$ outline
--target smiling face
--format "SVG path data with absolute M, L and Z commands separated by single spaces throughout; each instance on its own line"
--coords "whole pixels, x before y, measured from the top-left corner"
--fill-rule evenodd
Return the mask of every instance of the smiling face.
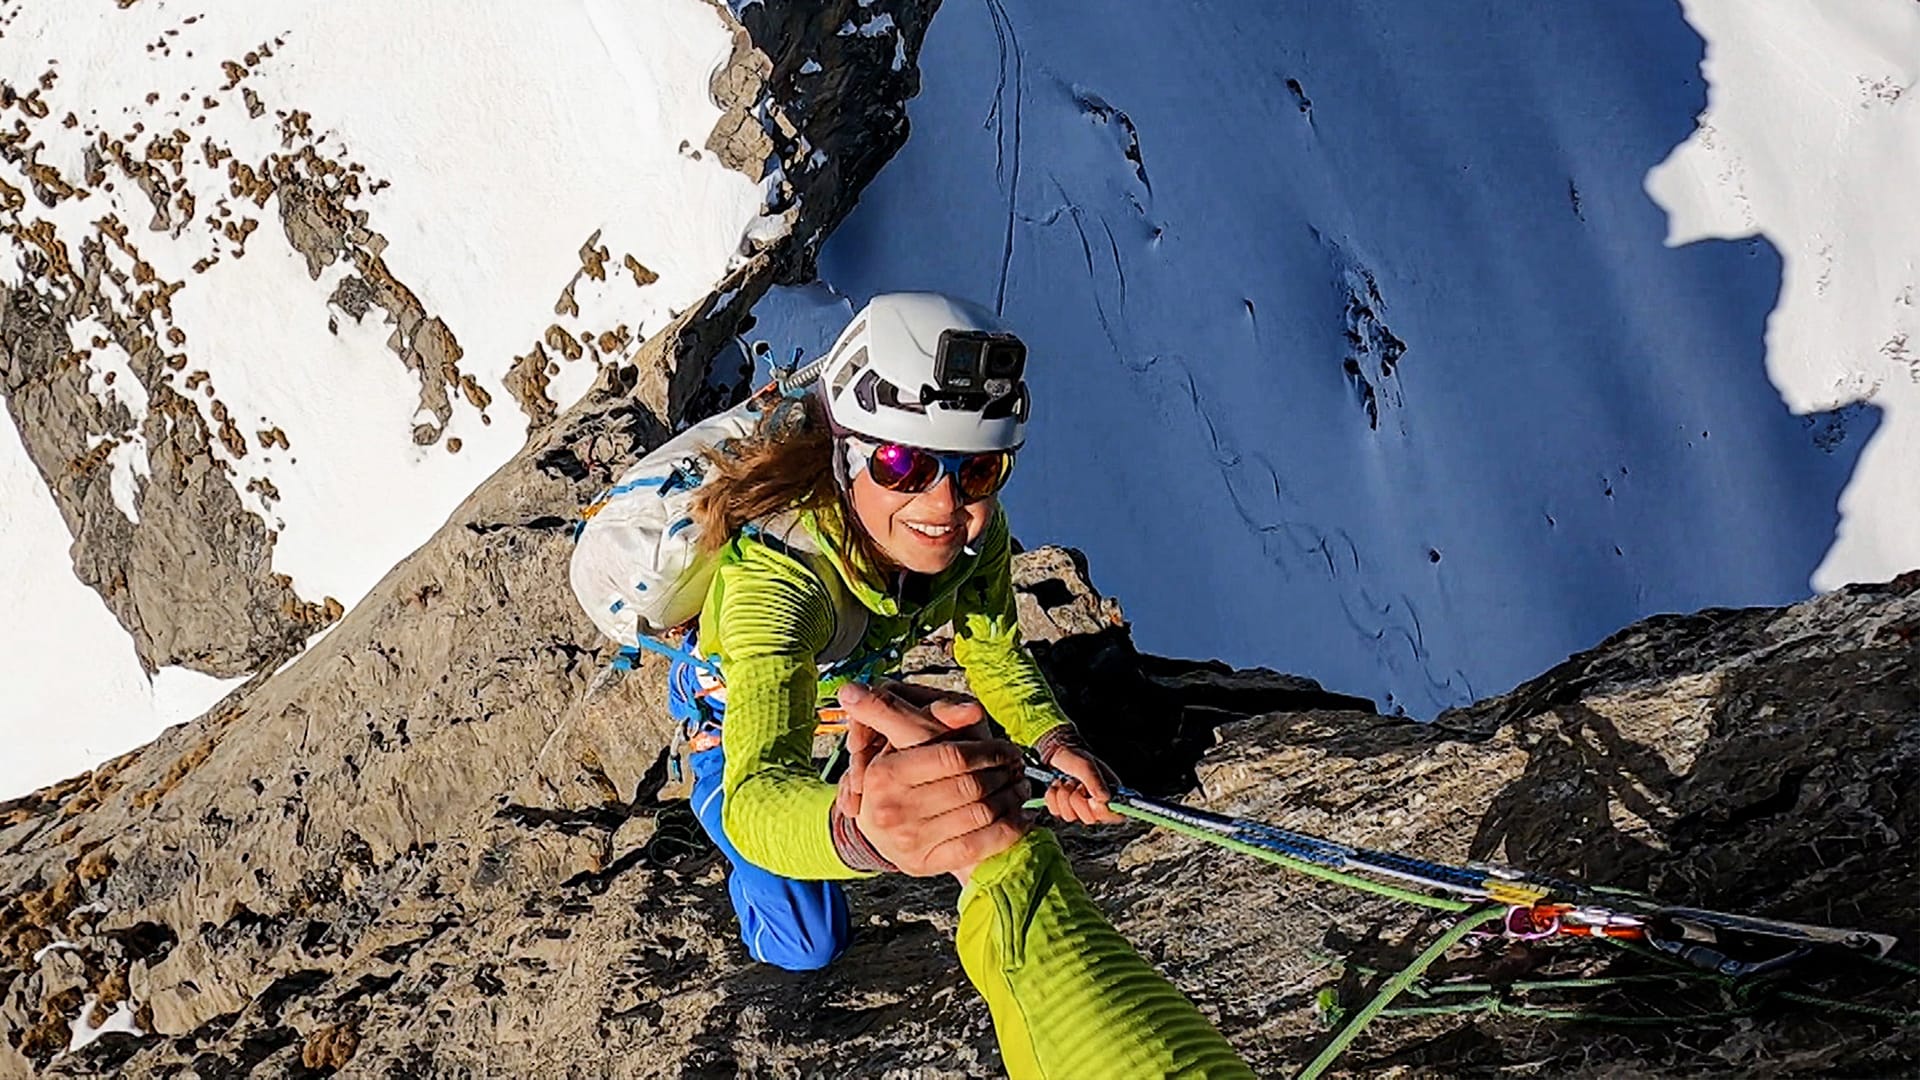
M 864 468 L 859 470 L 852 477 L 850 501 L 861 526 L 890 560 L 908 571 L 931 575 L 944 571 L 961 555 L 963 547 L 978 541 L 990 522 L 997 503 L 997 496 L 962 505 L 951 476 L 943 476 L 930 490 L 917 494 L 898 494 L 879 485 Z

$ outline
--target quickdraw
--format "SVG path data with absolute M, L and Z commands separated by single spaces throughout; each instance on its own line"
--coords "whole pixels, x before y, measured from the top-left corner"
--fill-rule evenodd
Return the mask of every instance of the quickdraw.
M 1538 940 L 1558 936 L 1643 941 L 1659 950 L 1721 974 L 1750 974 L 1776 967 L 1815 945 L 1834 945 L 1880 958 L 1894 947 L 1898 939 L 1887 935 L 1669 905 L 1631 892 L 1596 887 L 1489 864 L 1458 865 L 1351 845 L 1249 819 L 1152 799 L 1122 786 L 1110 804 L 1117 812 L 1274 853 L 1319 867 L 1439 892 L 1462 903 L 1446 905 L 1458 911 L 1473 903 L 1493 903 L 1507 908 L 1499 935 L 1518 940 Z M 1748 938 L 1790 943 L 1788 951 L 1757 961 L 1735 961 L 1724 950 L 1749 944 Z M 1028 779 L 1044 786 L 1063 776 L 1052 770 L 1029 764 Z
M 1503 935 L 1514 940 L 1536 940 L 1556 936 L 1601 938 L 1642 942 L 1699 969 L 1732 978 L 1746 978 L 1779 969 L 1808 955 L 1818 945 L 1833 945 L 1878 959 L 1885 957 L 1898 941 L 1892 936 L 1685 907 L 1663 905 L 1637 898 L 1629 910 L 1594 904 L 1541 903 L 1508 909 Z M 1761 942 L 1784 943 L 1769 955 L 1753 956 Z M 1582 891 L 1587 887 L 1562 883 L 1563 890 Z M 1743 959 L 1728 952 L 1730 947 L 1751 958 Z

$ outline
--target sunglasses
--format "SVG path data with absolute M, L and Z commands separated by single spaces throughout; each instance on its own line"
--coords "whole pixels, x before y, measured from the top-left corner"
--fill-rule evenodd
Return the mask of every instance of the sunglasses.
M 997 450 L 966 454 L 946 454 L 897 443 L 868 444 L 848 438 L 850 467 L 856 472 L 861 466 L 858 458 L 864 454 L 867 473 L 882 488 L 901 494 L 918 494 L 932 489 L 943 476 L 952 476 L 963 503 L 977 502 L 996 494 L 1010 478 L 1015 456 L 1013 450 Z

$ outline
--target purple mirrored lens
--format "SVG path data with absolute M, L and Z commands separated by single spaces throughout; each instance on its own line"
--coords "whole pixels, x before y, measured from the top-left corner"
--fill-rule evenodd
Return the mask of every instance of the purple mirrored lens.
M 869 470 L 874 480 L 882 486 L 891 490 L 916 494 L 929 488 L 940 472 L 939 461 L 932 456 L 916 448 L 895 444 L 885 444 L 875 449 L 870 459 Z

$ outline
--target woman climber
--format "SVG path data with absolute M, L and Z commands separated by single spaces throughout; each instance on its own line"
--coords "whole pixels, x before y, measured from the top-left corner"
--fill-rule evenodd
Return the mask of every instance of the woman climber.
M 671 667 L 669 692 L 676 714 L 687 718 L 693 809 L 732 866 L 727 885 L 750 954 L 791 971 L 824 967 L 846 947 L 851 932 L 842 880 L 889 872 L 955 876 L 962 884 L 957 944 L 965 971 L 989 1003 L 1006 1066 L 1015 1076 L 1247 1075 L 1239 1059 L 1194 1007 L 1135 953 L 1094 908 L 1049 831 L 1032 826 L 1021 748 L 989 731 L 987 714 L 1040 761 L 1067 777 L 1044 791 L 1047 809 L 1060 820 L 1092 825 L 1121 819 L 1104 805 L 1118 781 L 1078 738 L 1019 637 L 1010 569 L 1011 534 L 997 495 L 1011 475 L 1030 414 L 1023 343 L 983 309 L 934 294 L 879 295 L 844 330 L 807 395 L 765 410 L 754 434 L 716 449 L 694 505 L 702 543 L 718 561 L 689 652 L 716 659 L 725 683 L 683 659 Z M 905 647 L 950 622 L 955 656 L 978 702 L 932 701 L 908 688 L 870 690 L 860 683 L 893 663 Z M 836 783 L 823 780 L 810 755 L 822 704 L 835 698 L 847 721 L 848 766 Z

